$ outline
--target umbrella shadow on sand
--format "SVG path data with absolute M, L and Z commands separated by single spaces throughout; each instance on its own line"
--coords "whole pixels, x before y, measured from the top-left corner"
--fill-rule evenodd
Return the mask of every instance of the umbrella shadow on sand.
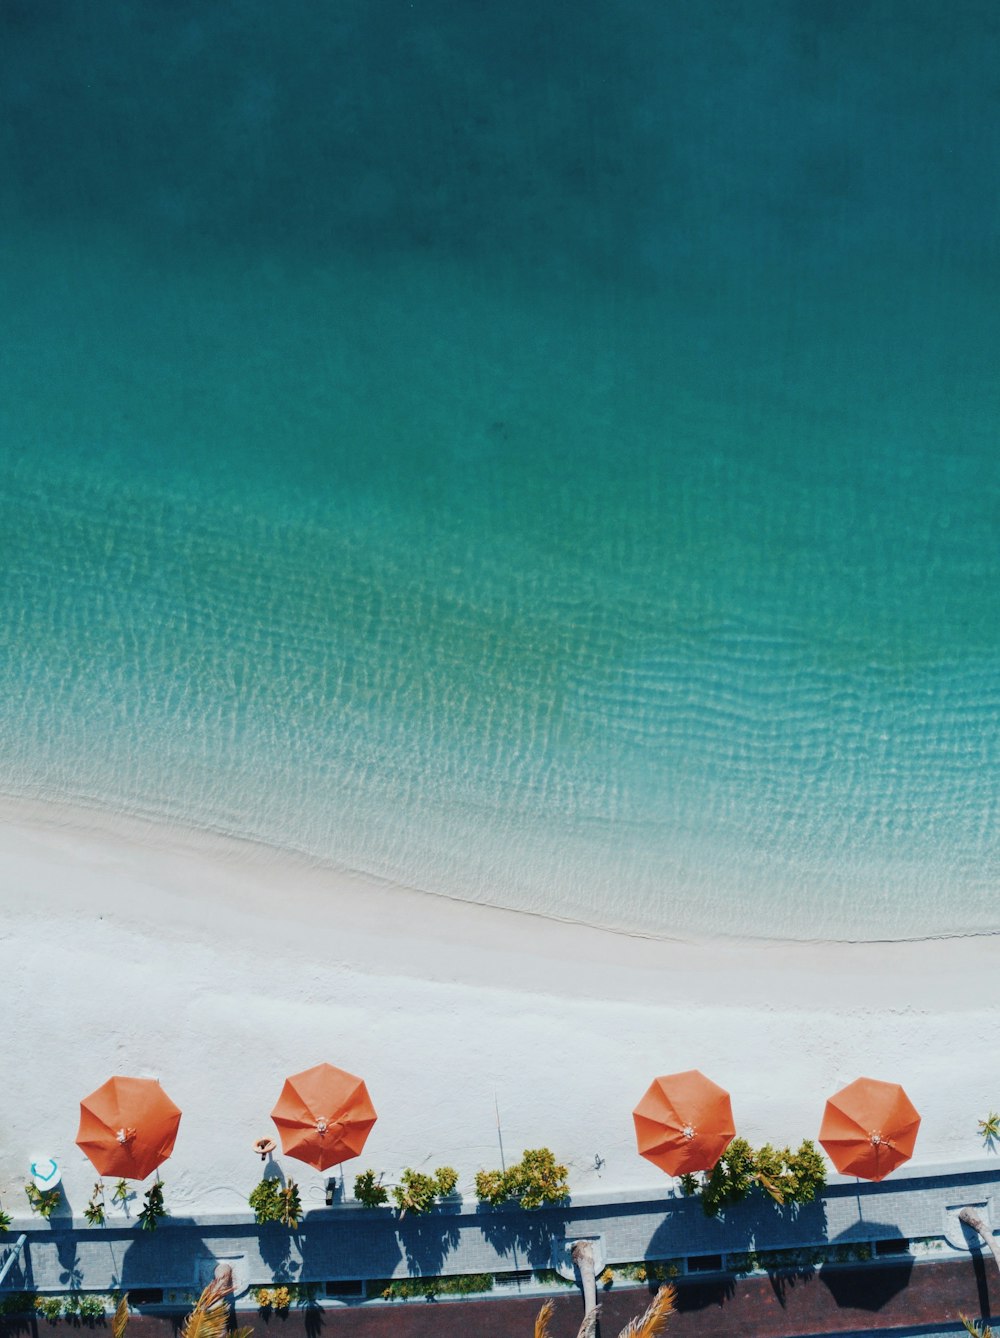
M 906 1239 L 895 1225 L 862 1220 L 832 1239 L 830 1245 L 843 1247 L 846 1256 L 853 1247 L 865 1247 L 874 1239 L 880 1242 L 898 1242 L 900 1253 L 895 1253 L 893 1245 L 888 1244 L 886 1257 L 877 1264 L 851 1262 L 848 1257 L 842 1262 L 827 1262 L 819 1269 L 819 1278 L 829 1290 L 839 1308 L 879 1311 L 908 1286 L 914 1263 L 913 1256 L 908 1253 Z

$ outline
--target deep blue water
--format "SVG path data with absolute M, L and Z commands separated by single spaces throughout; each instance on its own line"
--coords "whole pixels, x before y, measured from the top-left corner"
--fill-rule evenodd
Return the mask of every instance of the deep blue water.
M 642 930 L 878 938 L 993 930 L 1000 873 L 1000 358 L 1000 10 L 986 2 L 535 3 L 132 3 L 0 0 L 0 687 L 0 790 L 218 827 L 451 894 Z

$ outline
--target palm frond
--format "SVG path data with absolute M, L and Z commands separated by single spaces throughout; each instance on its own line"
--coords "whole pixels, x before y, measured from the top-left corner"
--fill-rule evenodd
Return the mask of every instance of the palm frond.
M 783 1206 L 785 1202 L 784 1192 L 778 1183 L 773 1179 L 758 1171 L 756 1178 L 758 1183 L 773 1200 L 778 1204 Z
M 128 1293 L 123 1293 L 116 1308 L 111 1324 L 112 1338 L 123 1338 L 129 1321 Z
M 645 1312 L 631 1321 L 621 1332 L 618 1338 L 657 1338 L 664 1333 L 669 1316 L 675 1312 L 676 1291 L 673 1285 L 669 1284 L 660 1288 Z
M 981 1327 L 978 1322 L 972 1320 L 965 1315 L 960 1313 L 959 1317 L 968 1333 L 974 1338 L 993 1338 L 993 1331 L 989 1326 Z
M 596 1306 L 586 1313 L 577 1334 L 577 1338 L 596 1338 L 596 1330 L 598 1321 L 600 1314 L 600 1306 Z
M 535 1322 L 534 1334 L 534 1338 L 551 1338 L 551 1332 L 549 1325 L 554 1309 L 554 1304 L 552 1300 L 546 1300 L 540 1310 Z
M 214 1279 L 204 1289 L 190 1314 L 187 1316 L 181 1331 L 181 1338 L 226 1338 L 229 1320 L 229 1308 L 226 1302 L 226 1298 L 232 1289 L 231 1284 Z

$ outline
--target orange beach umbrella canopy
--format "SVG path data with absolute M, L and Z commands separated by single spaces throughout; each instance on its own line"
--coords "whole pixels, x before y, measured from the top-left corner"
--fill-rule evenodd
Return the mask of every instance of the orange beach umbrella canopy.
M 920 1117 L 900 1085 L 862 1077 L 842 1089 L 827 1101 L 818 1139 L 841 1174 L 851 1174 L 873 1181 L 881 1180 L 913 1155 Z
M 279 1132 L 283 1152 L 322 1171 L 360 1154 L 377 1117 L 363 1079 L 325 1063 L 286 1078 L 279 1100 L 271 1113 Z
M 717 1162 L 735 1135 L 735 1128 L 729 1094 L 696 1069 L 656 1078 L 633 1112 L 638 1150 L 640 1154 L 671 1175 L 678 1175 L 709 1169 Z
M 101 1175 L 140 1180 L 150 1175 L 172 1153 L 182 1113 L 155 1079 L 114 1076 L 80 1102 L 80 1123 L 76 1141 Z

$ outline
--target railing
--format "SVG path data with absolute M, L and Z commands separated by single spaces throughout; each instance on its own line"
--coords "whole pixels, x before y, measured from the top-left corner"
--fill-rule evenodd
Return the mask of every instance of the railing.
M 0 1267 L 0 1284 L 1 1286 L 14 1264 L 19 1257 L 27 1239 L 26 1234 L 22 1233 L 10 1248 L 7 1256 Z

